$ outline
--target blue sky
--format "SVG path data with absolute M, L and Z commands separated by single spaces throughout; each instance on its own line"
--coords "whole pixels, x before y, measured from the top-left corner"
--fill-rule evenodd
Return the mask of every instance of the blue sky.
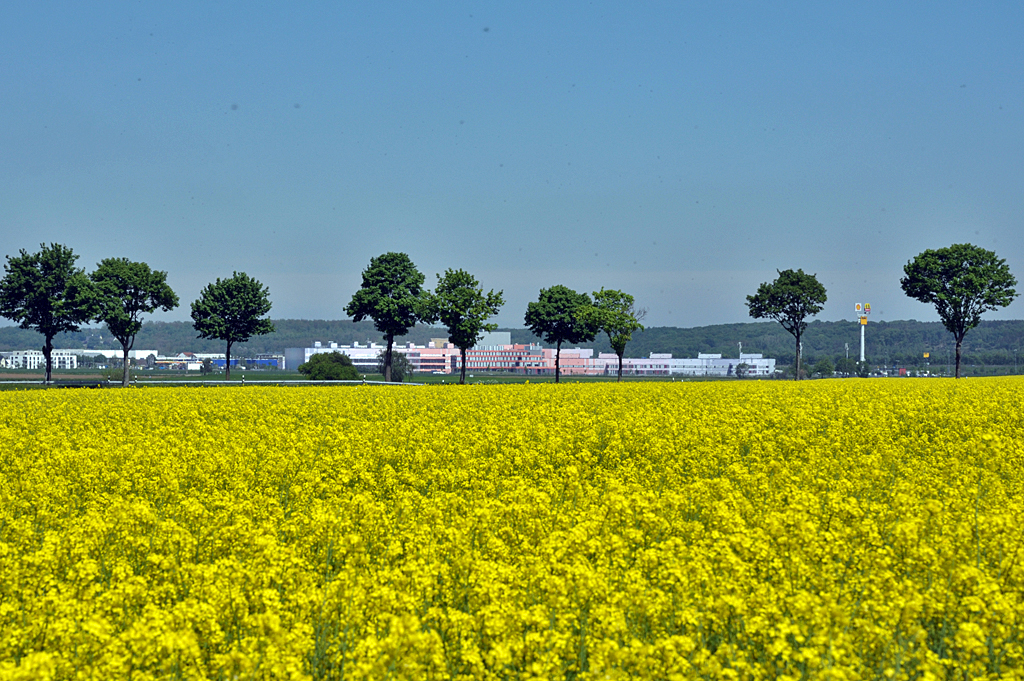
M 154 319 L 188 319 L 188 304 L 208 282 L 239 269 L 270 286 L 274 317 L 340 318 L 370 258 L 390 250 L 407 252 L 432 284 L 445 268 L 464 268 L 507 298 L 498 323 L 522 327 L 525 308 L 541 288 L 560 283 L 585 292 L 608 286 L 634 293 L 652 325 L 690 326 L 748 321 L 745 296 L 786 267 L 817 273 L 830 298 L 820 319 L 852 319 L 855 302 L 871 302 L 874 320 L 936 319 L 933 309 L 904 297 L 898 285 L 904 263 L 921 251 L 967 241 L 995 251 L 1024 279 L 1024 240 L 1019 237 L 1024 193 L 1024 6 L 1015 2 L 705 3 L 633 3 L 117 3 L 8 3 L 0 13 L 0 227 L 6 255 L 50 241 L 70 245 L 89 270 L 103 257 L 129 257 L 166 271 L 183 305 Z M 985 318 L 1021 318 L 1022 302 Z

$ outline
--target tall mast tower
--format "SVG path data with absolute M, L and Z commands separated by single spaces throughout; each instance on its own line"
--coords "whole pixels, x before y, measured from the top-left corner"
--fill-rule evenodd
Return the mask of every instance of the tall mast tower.
M 856 303 L 855 308 L 859 318 L 860 330 L 860 361 L 861 363 L 865 362 L 865 328 L 867 324 L 867 317 L 870 313 L 871 308 L 870 304 L 866 304 Z

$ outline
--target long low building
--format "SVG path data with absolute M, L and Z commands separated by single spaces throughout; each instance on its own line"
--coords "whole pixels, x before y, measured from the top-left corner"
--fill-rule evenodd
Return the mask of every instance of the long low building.
M 341 345 L 335 342 L 322 343 L 316 340 L 313 347 L 299 348 L 286 348 L 284 356 L 284 368 L 291 371 L 297 370 L 299 366 L 307 362 L 315 355 L 336 352 L 347 355 L 352 361 L 354 366 L 363 373 L 372 373 L 376 371 L 377 357 L 384 347 L 376 343 Z M 401 349 L 406 350 L 413 348 L 412 344 L 408 344 Z M 395 350 L 400 347 L 396 343 Z
M 737 358 L 723 358 L 721 354 L 699 354 L 697 358 L 674 358 L 669 353 L 651 353 L 647 358 L 623 358 L 623 376 L 732 376 L 767 377 L 775 374 L 775 359 L 765 359 L 761 354 L 743 353 Z M 466 353 L 466 370 L 470 373 L 509 373 L 529 375 L 554 375 L 556 349 L 533 344 L 511 344 L 508 331 L 489 335 Z M 425 346 L 409 343 L 393 345 L 393 352 L 404 354 L 416 372 L 453 374 L 462 372 L 462 355 L 459 349 L 444 339 L 434 339 Z M 312 348 L 286 348 L 285 353 L 285 368 L 293 371 L 316 354 L 338 352 L 351 358 L 355 367 L 363 373 L 376 373 L 379 355 L 385 350 L 383 345 L 375 343 L 344 345 L 316 342 Z M 566 376 L 591 376 L 614 375 L 618 372 L 618 356 L 610 353 L 601 353 L 595 357 L 593 349 L 581 348 L 564 348 L 559 355 L 560 372 Z
M 110 360 L 123 360 L 124 354 L 123 350 L 119 348 L 117 349 L 91 350 L 83 350 L 75 349 L 68 352 L 73 352 L 82 357 L 103 357 Z M 157 350 L 137 350 L 133 349 L 128 351 L 128 358 L 136 362 L 143 361 L 151 355 L 156 356 L 159 354 Z
M 698 354 L 698 358 L 674 358 L 668 353 L 651 353 L 648 358 L 623 358 L 623 375 L 710 376 L 726 377 L 731 376 L 764 377 L 774 375 L 776 359 L 765 359 L 761 354 L 751 353 L 740 354 L 739 358 L 723 358 L 721 354 Z M 597 361 L 605 361 L 606 373 L 616 373 L 618 359 L 616 355 L 601 353 Z

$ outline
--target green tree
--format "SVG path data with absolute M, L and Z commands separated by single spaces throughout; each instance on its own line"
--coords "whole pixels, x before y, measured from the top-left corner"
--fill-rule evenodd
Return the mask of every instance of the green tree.
M 230 279 L 218 279 L 204 288 L 199 298 L 191 304 L 191 317 L 199 338 L 218 339 L 226 342 L 225 379 L 230 380 L 231 347 L 236 342 L 247 342 L 251 336 L 271 333 L 275 330 L 272 322 L 265 317 L 271 309 L 269 290 L 258 281 L 244 273 L 234 272 Z
M 47 246 L 41 243 L 41 251 L 31 254 L 22 249 L 17 257 L 7 256 L 4 276 L 0 283 L 0 315 L 19 324 L 20 328 L 37 330 L 45 339 L 42 351 L 46 362 L 45 381 L 50 383 L 52 376 L 52 361 L 53 339 L 58 333 L 78 332 L 81 325 L 94 318 L 98 312 L 97 296 L 94 286 L 84 270 L 75 266 L 78 256 L 68 247 L 54 243 Z
M 392 354 L 391 359 L 391 382 L 402 382 L 405 377 L 413 373 L 414 367 L 404 353 L 398 352 Z M 377 358 L 377 372 L 385 376 L 386 351 L 381 351 Z
M 827 299 L 826 291 L 813 274 L 805 274 L 802 269 L 778 271 L 779 276 L 774 282 L 761 284 L 755 294 L 746 298 L 750 316 L 754 318 L 770 318 L 776 321 L 795 338 L 796 352 L 794 371 L 794 380 L 800 380 L 801 337 L 807 326 L 806 318 L 820 312 Z
M 900 281 L 903 291 L 911 298 L 934 305 L 945 328 L 955 337 L 955 377 L 960 378 L 962 340 L 968 331 L 979 324 L 982 313 L 1009 305 L 1018 294 L 1013 287 L 1018 283 L 1003 260 L 999 259 L 994 252 L 969 244 L 955 244 L 950 247 L 924 251 L 904 266 L 905 275 Z
M 855 360 L 843 357 L 839 357 L 836 361 L 834 365 L 836 371 L 846 377 L 848 377 L 856 373 L 857 367 L 857 363 Z
M 312 356 L 309 360 L 298 367 L 298 372 L 304 375 L 310 380 L 321 380 L 325 381 L 336 380 L 360 380 L 361 377 L 349 356 L 336 351 L 331 353 L 319 353 Z
M 208 358 L 203 359 L 201 364 L 200 371 L 201 375 L 205 376 L 213 373 L 214 369 L 213 368 L 212 361 Z
M 745 378 L 749 371 L 750 367 L 748 363 L 744 362 L 740 362 L 735 369 L 735 376 L 738 378 Z
M 831 378 L 835 371 L 835 367 L 830 359 L 826 357 L 821 357 L 816 363 L 814 367 L 813 373 L 818 375 L 823 378 Z
M 425 310 L 430 294 L 423 288 L 424 278 L 406 253 L 389 252 L 371 259 L 369 266 L 363 271 L 361 289 L 354 294 L 344 312 L 358 322 L 368 317 L 373 319 L 375 328 L 384 335 L 386 346 L 383 373 L 385 381 L 391 382 L 394 337 L 403 335 L 427 314 Z
M 178 306 L 178 297 L 166 282 L 167 272 L 153 270 L 145 263 L 131 261 L 126 258 L 109 258 L 101 261 L 90 277 L 97 288 L 100 311 L 96 319 L 105 323 L 110 332 L 122 346 L 123 360 L 122 386 L 128 387 L 130 375 L 128 354 L 134 345 L 136 335 L 142 328 L 141 315 L 151 313 L 158 309 L 169 311 Z
M 556 346 L 556 384 L 560 379 L 560 349 L 563 342 L 574 344 L 593 340 L 598 329 L 586 319 L 581 319 L 581 312 L 591 306 L 591 298 L 585 293 L 579 293 L 560 284 L 547 289 L 541 289 L 538 301 L 529 303 L 525 317 L 525 324 L 535 335 Z
M 644 330 L 640 322 L 646 315 L 646 309 L 636 309 L 633 295 L 616 290 L 607 290 L 602 287 L 600 291 L 594 292 L 593 304 L 581 310 L 580 316 L 586 323 L 608 335 L 610 344 L 618 359 L 617 378 L 621 382 L 623 358 L 626 346 L 632 339 L 632 332 Z
M 484 333 L 498 329 L 496 324 L 487 323 L 487 319 L 497 314 L 504 302 L 502 291 L 484 293 L 477 280 L 471 274 L 460 269 L 456 270 L 446 269 L 444 276 L 437 275 L 438 285 L 428 304 L 424 321 L 431 323 L 438 320 L 447 327 L 450 342 L 460 349 L 462 362 L 460 384 L 465 384 L 467 351 L 481 339 Z

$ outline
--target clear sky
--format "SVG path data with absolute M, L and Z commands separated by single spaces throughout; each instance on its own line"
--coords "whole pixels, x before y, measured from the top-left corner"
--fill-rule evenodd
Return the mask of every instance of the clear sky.
M 919 251 L 967 241 L 995 251 L 1024 282 L 1024 5 L 1019 2 L 674 2 L 308 2 L 34 2 L 6 3 L 0 13 L 0 230 L 6 255 L 55 241 L 72 247 L 88 270 L 104 257 L 129 257 L 165 271 L 183 306 L 151 319 L 188 319 L 190 302 L 209 281 L 243 270 L 270 286 L 274 317 L 340 318 L 371 257 L 390 250 L 407 252 L 432 284 L 445 268 L 466 268 L 486 287 L 506 292 L 499 324 L 522 327 L 525 308 L 541 288 L 560 283 L 585 292 L 605 287 L 630 291 L 649 310 L 648 325 L 688 326 L 749 321 L 744 297 L 786 267 L 816 273 L 829 292 L 822 320 L 852 319 L 856 301 L 872 303 L 874 320 L 937 319 L 932 309 L 901 294 L 902 266 Z M 1022 318 L 1021 300 L 985 319 Z

